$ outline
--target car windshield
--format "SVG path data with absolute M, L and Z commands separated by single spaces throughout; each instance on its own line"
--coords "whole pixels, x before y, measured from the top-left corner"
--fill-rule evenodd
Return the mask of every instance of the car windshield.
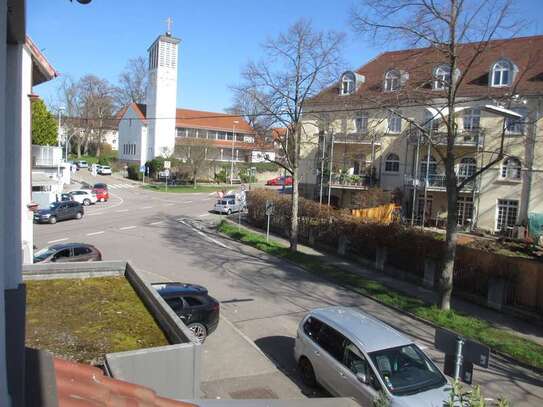
M 368 353 L 390 393 L 400 396 L 419 393 L 434 388 L 440 387 L 446 384 L 446 380 L 442 374 L 428 357 L 414 344 L 402 346 Z
M 49 209 L 56 209 L 59 205 L 59 203 L 58 202 L 54 202 L 49 205 Z
M 39 250 L 34 253 L 34 262 L 40 262 L 44 260 L 51 255 L 55 253 L 55 250 L 53 250 L 49 248 L 44 248 Z

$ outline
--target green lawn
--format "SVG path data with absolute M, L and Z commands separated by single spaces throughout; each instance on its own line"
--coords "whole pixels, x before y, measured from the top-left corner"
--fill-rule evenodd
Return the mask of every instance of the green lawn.
M 453 311 L 443 311 L 418 299 L 407 296 L 391 290 L 380 283 L 367 279 L 335 266 L 324 264 L 318 257 L 298 252 L 293 254 L 286 246 L 274 241 L 266 242 L 265 236 L 244 229 L 238 230 L 238 226 L 223 220 L 218 227 L 219 231 L 233 238 L 270 254 L 290 260 L 302 266 L 310 273 L 315 274 L 339 285 L 359 293 L 376 299 L 385 304 L 404 310 L 444 328 L 449 329 L 487 345 L 492 349 L 500 351 L 516 359 L 534 367 L 543 368 L 543 347 L 533 342 L 517 336 L 507 331 L 495 328 L 486 321 Z
M 222 187 L 218 186 L 201 185 L 197 185 L 195 189 L 192 185 L 174 186 L 168 186 L 167 191 L 165 185 L 147 185 L 143 187 L 148 190 L 159 192 L 187 193 L 206 192 L 210 193 L 218 191 L 222 189 Z
M 45 280 L 27 281 L 26 338 L 26 345 L 35 348 L 46 349 L 57 356 L 81 362 L 100 362 L 106 353 L 116 352 L 168 345 L 168 341 L 127 280 L 123 277 L 103 277 L 99 278 Z

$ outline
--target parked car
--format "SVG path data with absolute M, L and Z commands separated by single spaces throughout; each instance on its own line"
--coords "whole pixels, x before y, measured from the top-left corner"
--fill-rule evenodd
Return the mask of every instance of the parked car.
M 84 214 L 84 210 L 81 204 L 75 201 L 61 201 L 50 204 L 49 208 L 37 210 L 34 214 L 34 222 L 39 223 L 46 223 L 55 224 L 57 221 L 69 219 L 81 219 Z
M 217 328 L 219 320 L 220 306 L 219 302 L 208 294 L 208 290 L 202 286 L 177 282 L 168 282 L 166 283 L 156 283 L 152 285 L 171 308 L 194 334 L 197 339 L 202 342 Z
M 355 309 L 343 307 L 330 307 L 312 310 L 300 322 L 295 343 L 294 354 L 304 381 L 309 386 L 320 384 L 332 394 L 343 397 L 353 397 L 362 405 L 371 406 L 382 390 L 391 401 L 391 406 L 416 407 L 442 406 L 448 398 L 451 387 L 444 375 L 413 341 L 384 323 Z
M 76 161 L 75 163 L 78 169 L 84 168 L 88 168 L 89 166 L 87 162 L 83 160 L 78 160 L 80 161 Z
M 271 186 L 288 186 L 292 185 L 292 177 L 290 176 L 280 176 L 275 178 L 271 179 L 266 182 L 266 185 Z
M 97 174 L 102 175 L 111 175 L 112 173 L 111 167 L 110 166 L 102 165 L 98 165 L 97 168 Z
M 60 201 L 73 201 L 73 200 L 72 196 L 68 193 L 61 193 L 60 196 Z
M 95 183 L 93 187 L 95 189 L 101 189 L 108 190 L 108 187 L 106 183 Z
M 84 205 L 84 206 L 88 206 L 92 204 L 95 204 L 98 200 L 96 195 L 92 190 L 84 189 L 79 189 L 81 190 L 77 190 L 70 192 L 71 197 L 72 195 L 73 200 L 78 202 Z
M 81 243 L 65 243 L 61 244 L 56 244 L 39 250 L 34 253 L 34 263 L 67 262 L 78 262 L 101 261 L 102 257 L 101 253 L 95 246 Z
M 244 207 L 244 203 L 241 201 L 237 195 L 225 195 L 224 197 L 218 200 L 214 207 L 214 211 L 218 213 L 223 213 L 228 215 L 232 213 L 241 211 Z
M 94 188 L 92 190 L 92 194 L 93 192 L 96 196 L 98 201 L 101 202 L 105 202 L 109 200 L 109 193 L 107 187 L 107 185 L 105 188 L 101 187 L 97 187 L 97 185 L 106 185 L 104 184 L 95 184 Z

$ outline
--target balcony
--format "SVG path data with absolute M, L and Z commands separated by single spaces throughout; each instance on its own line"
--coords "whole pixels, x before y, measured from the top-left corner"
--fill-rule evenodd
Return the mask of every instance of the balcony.
M 471 131 L 465 130 L 459 131 L 456 135 L 454 144 L 458 147 L 473 147 L 482 146 L 484 141 L 484 134 L 483 129 L 477 129 Z M 440 132 L 432 134 L 432 142 L 434 146 L 447 146 L 447 136 L 448 136 L 446 132 Z M 418 131 L 413 131 L 415 132 L 411 132 L 409 140 L 410 144 L 417 144 L 417 139 Z M 425 145 L 425 137 L 421 137 L 421 143 Z
M 379 136 L 373 135 L 373 136 L 367 133 L 340 133 L 334 135 L 334 143 L 338 143 L 359 144 L 371 145 L 373 140 L 373 145 L 380 145 L 381 143 Z
M 378 185 L 378 180 L 375 178 L 368 175 L 350 175 L 333 173 L 331 178 L 330 185 L 332 188 L 343 189 L 349 189 L 366 190 L 370 187 Z
M 415 181 L 413 177 L 409 176 L 405 176 L 405 184 L 412 187 L 415 183 L 417 188 L 424 188 L 425 184 L 428 191 L 446 191 L 446 178 L 445 174 L 430 174 L 427 181 L 425 176 L 419 176 L 419 179 Z M 475 182 L 476 181 L 472 180 L 462 187 L 462 192 L 471 192 L 476 186 Z M 463 177 L 458 177 L 458 185 L 466 178 Z

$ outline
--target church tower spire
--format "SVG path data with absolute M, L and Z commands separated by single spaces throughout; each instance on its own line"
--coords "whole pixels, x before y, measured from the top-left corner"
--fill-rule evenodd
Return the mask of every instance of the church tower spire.
M 149 73 L 149 78 L 146 96 L 148 127 L 148 148 L 147 155 L 148 159 L 160 156 L 168 156 L 174 153 L 176 132 L 175 128 L 178 63 L 178 47 L 180 40 L 172 36 L 172 25 L 173 21 L 170 16 L 167 21 L 167 30 L 165 34 L 159 36 L 148 49 Z

